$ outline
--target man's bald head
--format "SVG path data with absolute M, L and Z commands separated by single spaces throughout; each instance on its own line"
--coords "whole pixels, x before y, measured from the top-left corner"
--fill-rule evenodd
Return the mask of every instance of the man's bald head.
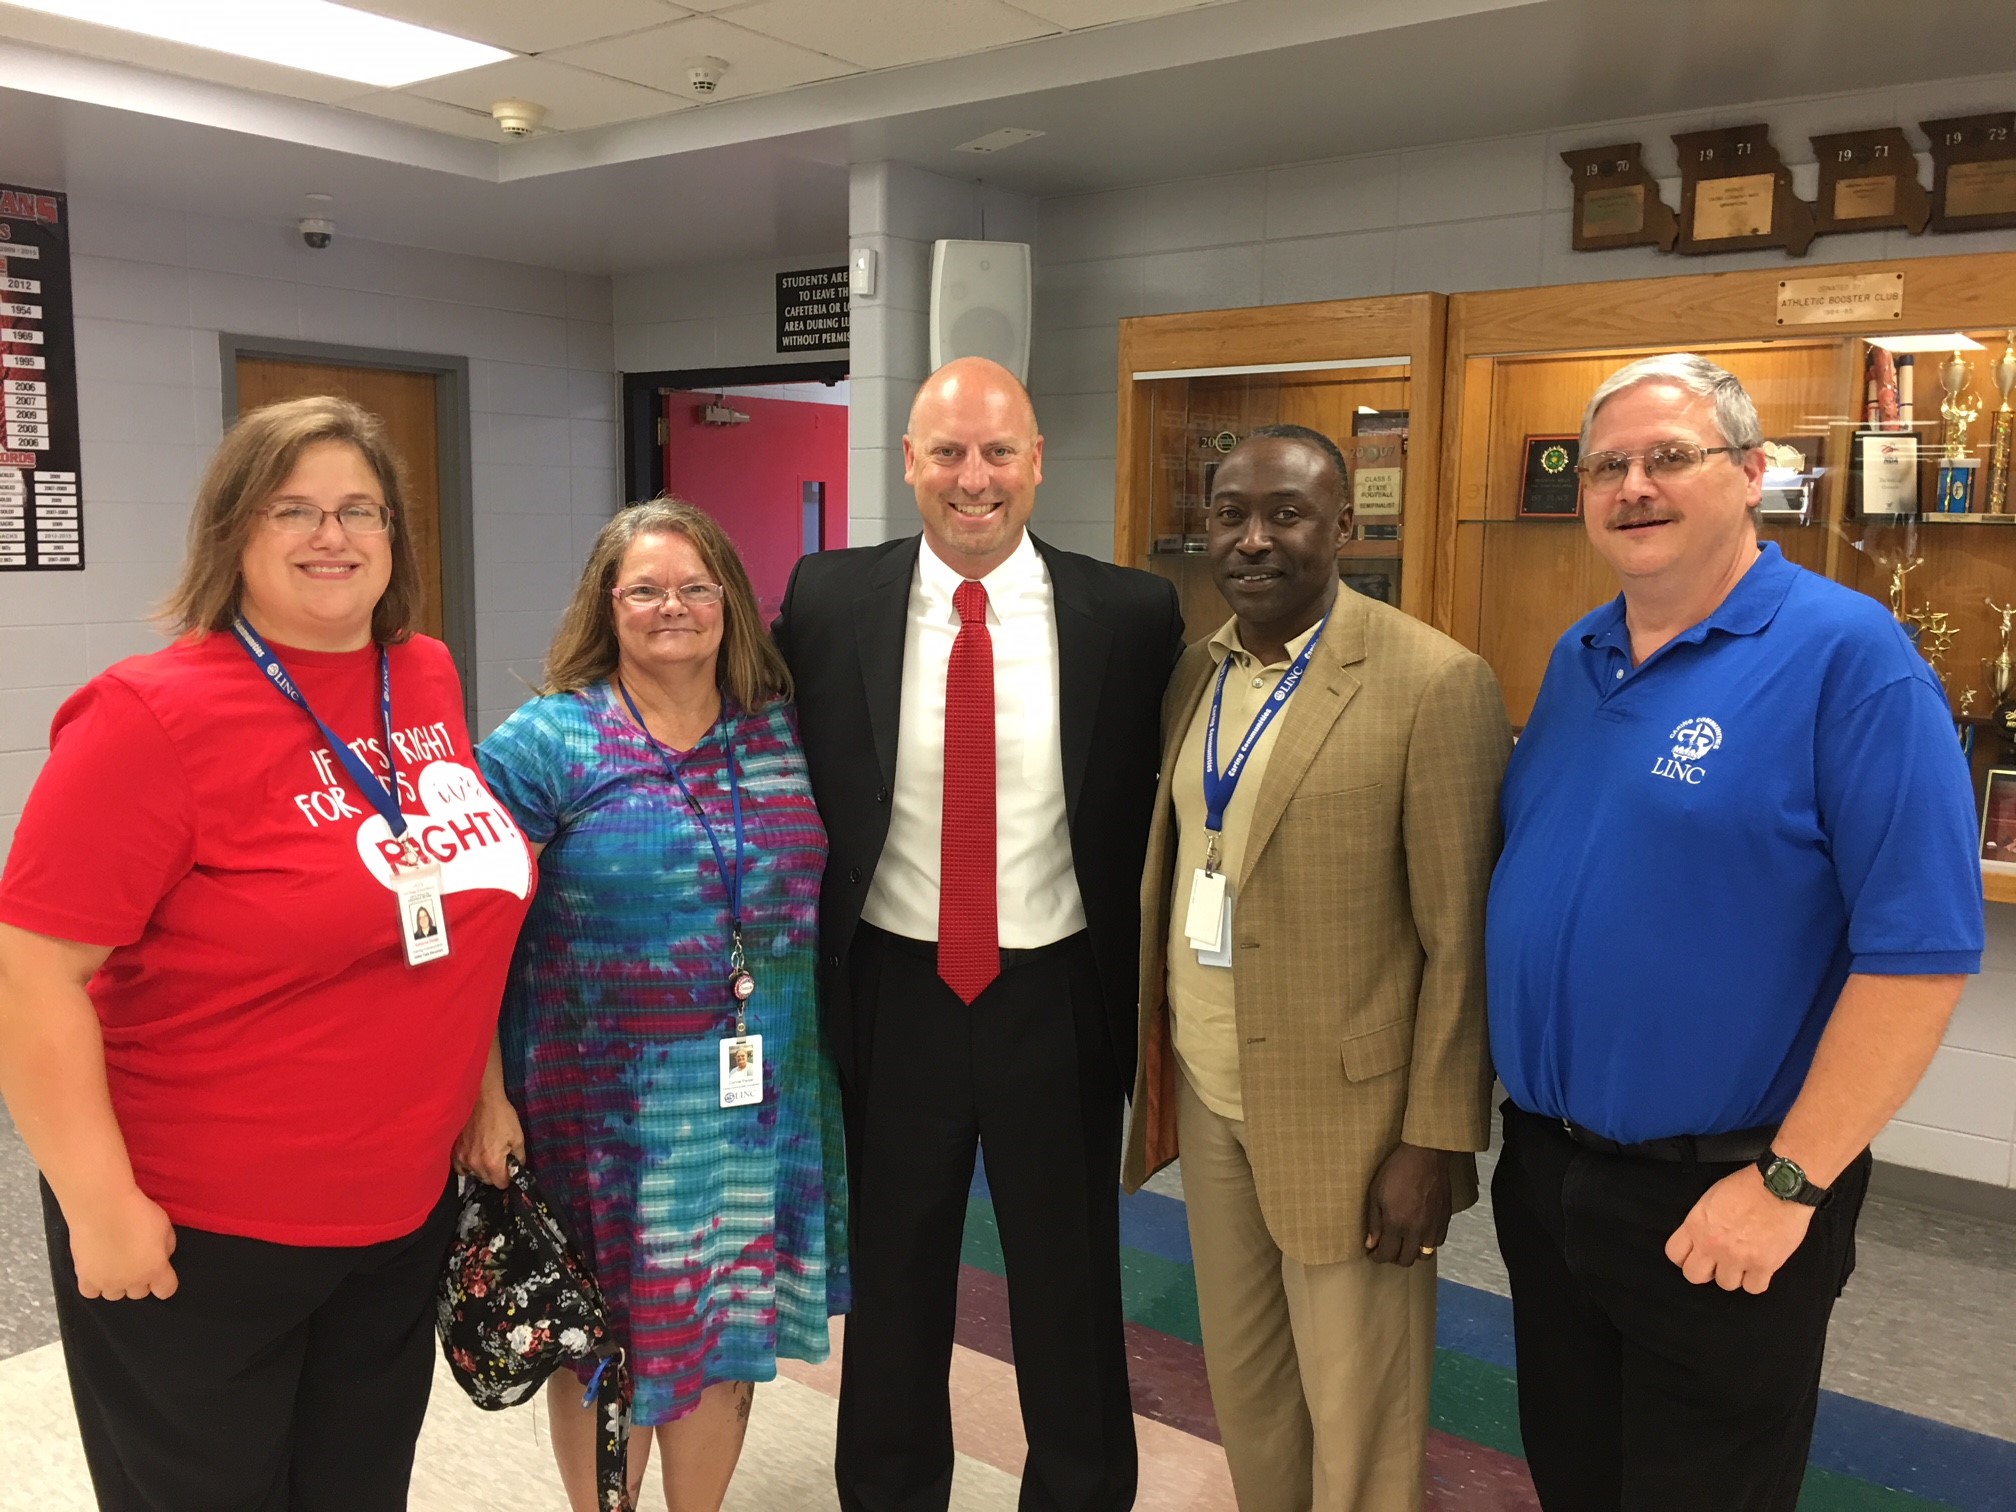
M 1040 484 L 1042 443 L 1027 388 L 1005 368 L 989 359 L 967 356 L 946 364 L 924 382 L 913 402 L 903 443 L 906 482 L 915 490 L 926 539 L 938 557 L 966 577 L 980 579 L 1009 557 L 1020 543 Z
M 1013 419 L 1024 433 L 1032 437 L 1037 433 L 1033 403 L 1024 385 L 1003 365 L 983 357 L 960 357 L 945 364 L 924 381 L 913 401 L 905 434 L 916 435 L 920 414 L 949 403 L 984 405 L 1004 420 Z

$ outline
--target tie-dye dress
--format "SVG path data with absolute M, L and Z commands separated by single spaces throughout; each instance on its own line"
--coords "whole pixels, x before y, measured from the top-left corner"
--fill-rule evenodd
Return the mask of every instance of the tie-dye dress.
M 727 887 L 705 829 L 669 777 L 665 761 L 630 721 L 607 683 L 524 704 L 478 750 L 486 780 L 533 842 L 545 842 L 537 900 L 523 927 L 506 993 L 500 1030 L 507 1088 L 524 1124 L 532 1172 L 588 1249 L 632 1358 L 637 1425 L 665 1422 L 689 1413 L 709 1384 L 774 1379 L 777 1357 L 821 1361 L 828 1353 L 828 1316 L 848 1310 L 844 1168 L 837 1083 L 819 1040 L 814 983 L 817 907 L 826 843 L 788 705 L 722 717 L 678 769 L 732 868 L 736 851 L 725 744 L 732 739 L 744 814 L 743 942 L 756 990 L 746 1006 L 748 1032 L 762 1036 L 763 1100 L 753 1107 L 720 1107 L 721 1041 L 735 1032 Z

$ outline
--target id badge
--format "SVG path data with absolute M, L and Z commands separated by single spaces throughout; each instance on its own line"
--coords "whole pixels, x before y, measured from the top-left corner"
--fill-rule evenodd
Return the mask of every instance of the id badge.
M 1233 906 L 1232 895 L 1227 891 L 1223 894 L 1220 926 L 1215 947 L 1207 948 L 1195 940 L 1191 941 L 1199 965 L 1203 967 L 1229 969 L 1233 966 L 1231 921 Z
M 720 1042 L 720 1107 L 727 1108 L 756 1105 L 763 1100 L 762 1035 L 754 1034 L 729 1037 Z
M 422 866 L 401 868 L 395 874 L 393 883 L 398 906 L 401 936 L 408 966 L 417 966 L 448 956 L 450 949 L 439 865 L 430 863 Z
M 1201 952 L 1218 950 L 1224 942 L 1227 910 L 1227 879 L 1222 871 L 1210 871 L 1195 869 L 1187 907 L 1185 932 L 1192 945 Z

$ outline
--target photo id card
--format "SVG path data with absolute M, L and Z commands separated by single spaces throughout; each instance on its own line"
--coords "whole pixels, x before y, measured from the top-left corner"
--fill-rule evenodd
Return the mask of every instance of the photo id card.
M 1223 941 L 1227 909 L 1227 880 L 1224 872 L 1208 872 L 1202 868 L 1194 870 L 1187 908 L 1185 932 L 1192 945 L 1201 951 L 1218 949 Z
M 1223 901 L 1220 930 L 1216 947 L 1207 949 L 1193 939 L 1191 943 L 1200 966 L 1231 969 L 1233 965 L 1231 920 L 1233 901 L 1228 892 Z
M 720 1106 L 726 1108 L 757 1105 L 763 1100 L 762 1035 L 732 1036 L 720 1042 Z
M 445 957 L 450 951 L 439 865 L 430 864 L 422 867 L 402 869 L 395 876 L 394 887 L 398 905 L 401 935 L 408 966 L 416 966 Z

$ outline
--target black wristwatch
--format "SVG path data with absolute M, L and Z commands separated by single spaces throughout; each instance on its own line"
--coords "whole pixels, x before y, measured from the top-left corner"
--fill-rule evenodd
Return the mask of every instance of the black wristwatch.
M 1768 1148 L 1755 1162 L 1767 1189 L 1776 1198 L 1815 1208 L 1822 1207 L 1832 1196 L 1832 1189 L 1814 1185 L 1796 1163 Z

